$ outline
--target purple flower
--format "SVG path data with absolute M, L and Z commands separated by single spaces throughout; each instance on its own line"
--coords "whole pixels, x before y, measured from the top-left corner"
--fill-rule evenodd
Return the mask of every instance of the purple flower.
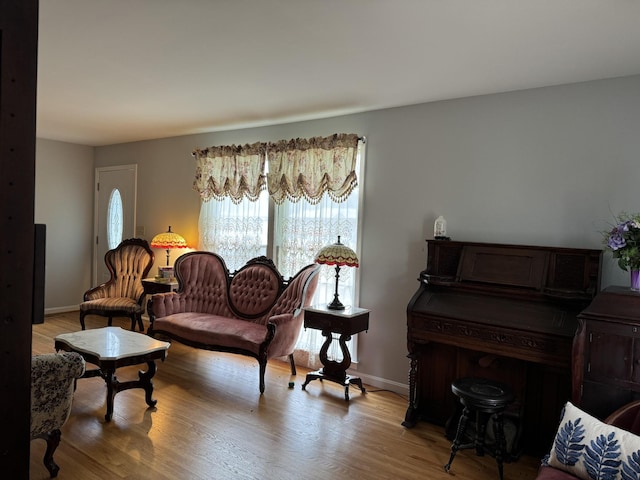
M 617 229 L 621 232 L 628 232 L 633 225 L 632 224 L 633 222 L 629 220 L 626 221 L 618 225 Z
M 626 246 L 626 241 L 623 235 L 623 232 L 628 231 L 628 223 L 630 222 L 626 222 L 614 228 L 610 233 L 607 243 L 608 247 L 614 251 Z

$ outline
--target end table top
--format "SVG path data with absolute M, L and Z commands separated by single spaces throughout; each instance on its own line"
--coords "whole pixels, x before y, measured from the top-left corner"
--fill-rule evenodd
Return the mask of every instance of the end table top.
M 125 330 L 119 327 L 106 327 L 102 328 L 92 329 L 57 335 L 54 339 L 57 349 L 58 343 L 63 343 L 75 351 L 92 355 L 102 361 L 107 360 L 115 360 L 149 354 L 155 352 L 168 350 L 170 343 L 154 339 L 144 334 Z
M 345 308 L 341 310 L 336 310 L 327 308 L 327 304 L 323 304 L 319 305 L 315 305 L 309 306 L 304 308 L 305 311 L 309 311 L 318 313 L 329 314 L 337 316 L 345 317 L 349 318 L 358 316 L 369 312 L 369 310 L 363 308 L 352 306 L 345 306 Z

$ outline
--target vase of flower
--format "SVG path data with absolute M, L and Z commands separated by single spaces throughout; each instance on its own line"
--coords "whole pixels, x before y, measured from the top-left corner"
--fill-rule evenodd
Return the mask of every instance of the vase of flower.
M 617 259 L 618 266 L 624 270 L 631 272 L 631 283 L 630 288 L 636 291 L 640 291 L 640 214 L 628 214 L 623 212 L 616 217 L 616 223 L 610 231 L 605 232 L 604 237 L 605 247 L 611 252 L 614 259 Z
M 640 270 L 631 270 L 631 282 L 630 289 L 636 291 L 640 291 Z

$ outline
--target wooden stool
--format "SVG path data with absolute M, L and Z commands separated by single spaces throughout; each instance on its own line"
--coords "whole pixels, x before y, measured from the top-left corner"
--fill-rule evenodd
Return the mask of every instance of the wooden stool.
M 504 431 L 503 414 L 508 405 L 514 401 L 515 397 L 513 391 L 508 385 L 481 378 L 462 378 L 454 381 L 451 386 L 452 391 L 459 399 L 464 408 L 458 424 L 456 435 L 451 448 L 450 461 L 443 467 L 447 473 L 450 468 L 457 451 L 463 449 L 476 448 L 476 454 L 480 456 L 484 455 L 486 426 L 489 419 L 493 417 L 494 421 L 493 425 L 495 440 L 494 454 L 498 467 L 500 479 L 503 480 L 503 457 L 506 447 Z M 472 413 L 476 413 L 476 433 L 474 441 L 468 444 L 462 444 L 469 418 Z

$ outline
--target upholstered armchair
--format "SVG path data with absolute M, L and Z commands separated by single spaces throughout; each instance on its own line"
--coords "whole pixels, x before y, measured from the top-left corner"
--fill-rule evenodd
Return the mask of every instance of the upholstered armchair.
M 75 386 L 75 380 L 83 375 L 85 368 L 85 362 L 80 354 L 73 352 L 36 355 L 32 357 L 31 368 L 31 412 L 30 435 L 31 439 L 41 438 L 48 442 L 43 462 L 52 477 L 56 477 L 60 469 L 52 457 L 61 439 L 61 428 L 69 417 Z
M 146 277 L 154 261 L 154 255 L 146 240 L 135 238 L 122 241 L 116 248 L 108 251 L 105 255 L 105 262 L 111 274 L 110 280 L 85 292 L 83 301 L 80 305 L 80 323 L 83 330 L 85 329 L 85 317 L 90 314 L 108 317 L 108 325 L 111 326 L 113 317 L 129 317 L 131 321 L 131 330 L 135 330 L 137 322 L 140 332 L 144 329 L 142 321 L 144 290 L 142 279 Z

